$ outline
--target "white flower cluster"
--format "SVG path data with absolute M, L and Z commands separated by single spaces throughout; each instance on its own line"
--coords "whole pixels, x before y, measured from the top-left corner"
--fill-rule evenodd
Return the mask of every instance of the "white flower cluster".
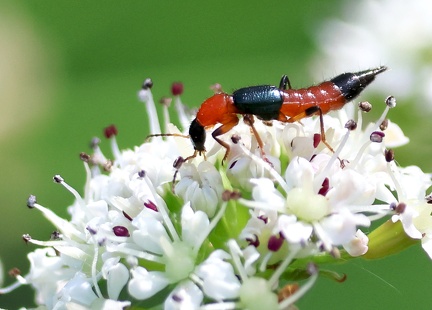
M 371 221 L 393 214 L 391 228 L 401 222 L 407 239 L 421 239 L 424 249 L 432 258 L 432 206 L 426 196 L 426 189 L 431 185 L 430 178 L 417 167 L 400 168 L 394 163 L 392 151 L 385 149 L 407 143 L 407 139 L 396 124 L 384 121 L 390 107 L 395 105 L 394 98 L 389 97 L 382 118 L 362 130 L 362 112 L 358 112 L 355 123 L 352 106 L 324 119 L 327 142 L 335 148 L 334 154 L 321 142 L 319 118 L 304 119 L 301 123 L 286 124 L 274 121 L 271 127 L 256 120 L 255 126 L 263 142 L 268 161 L 263 160 L 255 138 L 247 124 L 241 123 L 223 137 L 232 148 L 225 166 L 220 163 L 225 150 L 211 138 L 206 140 L 207 160 L 200 156 L 173 168 L 178 156 L 186 157 L 194 153 L 190 142 L 172 125 L 166 127 L 173 136 L 157 137 L 131 150 L 119 151 L 115 141 L 116 128 L 110 126 L 105 132 L 112 142 L 113 161 L 106 159 L 95 140 L 93 155 L 80 154 L 88 176 L 83 197 L 59 176 L 54 176 L 54 181 L 64 186 L 76 197 L 75 203 L 69 209 L 71 220 L 64 220 L 38 203 L 35 196 L 30 196 L 27 206 L 42 212 L 57 228 L 50 241 L 38 241 L 25 234 L 24 241 L 45 247 L 29 254 L 30 272 L 24 276 L 17 274 L 17 283 L 0 291 L 4 293 L 28 283 L 35 289 L 37 304 L 48 309 L 122 309 L 128 306 L 149 307 L 160 304 L 166 309 L 286 309 L 295 303 L 313 285 L 319 274 L 319 262 L 331 262 L 363 255 L 373 258 L 388 255 L 381 252 L 382 244 L 372 247 L 368 237 L 358 228 L 370 226 Z M 150 88 L 151 82 L 147 80 L 139 95 L 146 105 L 153 134 L 161 132 Z M 176 109 L 184 123 L 190 118 L 176 95 Z M 301 284 L 291 279 L 303 276 Z M 174 175 L 180 180 L 172 185 Z

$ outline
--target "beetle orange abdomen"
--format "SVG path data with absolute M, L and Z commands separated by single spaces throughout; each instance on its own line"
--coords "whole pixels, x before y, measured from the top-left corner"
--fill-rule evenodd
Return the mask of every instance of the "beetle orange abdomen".
M 307 109 L 314 106 L 319 106 L 323 114 L 327 113 L 331 110 L 337 110 L 343 107 L 347 102 L 346 98 L 343 95 L 338 86 L 331 82 L 327 81 L 315 86 L 299 89 L 290 89 L 284 91 L 284 102 L 281 108 L 281 112 L 288 117 L 293 117 L 299 114 L 299 111 Z

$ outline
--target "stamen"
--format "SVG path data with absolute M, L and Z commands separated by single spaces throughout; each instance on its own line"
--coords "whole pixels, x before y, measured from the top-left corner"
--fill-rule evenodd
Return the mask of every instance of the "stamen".
M 256 163 L 262 168 L 265 170 L 272 176 L 274 180 L 276 180 L 286 193 L 288 193 L 290 189 L 289 188 L 287 184 L 280 174 L 268 163 L 248 150 L 242 143 L 238 143 L 238 144 L 244 153 L 248 156 Z
M 64 181 L 64 179 L 59 175 L 55 175 L 53 178 L 54 182 L 63 185 L 68 191 L 72 193 L 72 194 L 79 203 L 83 206 L 86 204 L 78 192 Z
M 119 237 L 130 237 L 129 231 L 126 227 L 122 226 L 114 226 L 113 229 L 114 234 Z
M 268 263 L 273 256 L 273 254 L 272 252 L 268 252 L 262 257 L 261 258 L 261 262 L 258 269 L 260 272 L 264 272 L 268 269 L 267 268 Z
M 146 78 L 143 83 L 142 88 L 142 89 L 147 90 L 152 88 L 153 86 L 153 82 L 151 78 Z
M 281 276 L 288 266 L 290 264 L 301 248 L 299 245 L 294 244 L 290 244 L 290 252 L 284 260 L 280 263 L 278 267 L 272 275 L 268 282 L 269 282 L 270 287 L 275 287 L 278 282 Z
M 178 96 L 182 95 L 184 89 L 183 84 L 184 83 L 178 82 L 173 82 L 171 86 L 171 92 L 173 96 Z
M 24 234 L 22 237 L 23 241 L 26 243 L 30 242 L 31 238 L 32 239 L 30 235 L 28 234 Z
M 94 149 L 99 147 L 100 141 L 101 140 L 97 137 L 93 137 L 91 141 L 90 142 L 90 149 L 91 147 L 94 151 Z
M 115 125 L 109 125 L 108 127 L 104 128 L 104 134 L 107 139 L 111 139 L 110 138 L 117 135 L 118 133 L 118 131 Z
M 134 256 L 137 258 L 143 259 L 148 261 L 157 263 L 161 264 L 165 264 L 165 258 L 140 250 L 137 250 L 132 248 L 128 248 L 126 243 L 124 243 L 120 245 L 115 247 L 115 251 L 119 253 L 122 253 L 128 256 Z
M 320 174 L 316 176 L 317 184 L 322 184 L 329 174 L 329 172 L 331 168 L 336 160 L 339 160 L 339 156 L 341 152 L 348 140 L 351 131 L 348 129 L 338 147 L 332 156 L 323 170 Z
M 80 231 L 76 229 L 74 225 L 58 216 L 53 212 L 37 203 L 33 202 L 32 207 L 42 212 L 45 217 L 52 223 L 65 235 L 72 239 L 77 238 L 82 239 L 80 240 L 85 240 L 85 238 L 84 234 Z
M 88 163 L 89 162 L 84 161 L 84 166 L 86 177 L 86 179 L 84 189 L 84 193 L 85 201 L 86 205 L 88 203 L 90 199 L 92 199 L 90 194 L 91 192 L 91 182 L 92 176 L 90 167 Z
M 395 211 L 398 214 L 403 214 L 407 206 L 405 203 L 402 202 L 400 203 L 396 206 Z
M 282 235 L 279 234 L 279 236 L 274 235 L 270 236 L 270 237 L 268 241 L 267 247 L 269 251 L 276 252 L 281 248 L 285 240 Z
M 329 179 L 327 178 L 326 177 L 322 183 L 322 187 L 319 189 L 318 194 L 324 196 L 327 194 L 330 188 L 329 183 Z
M 245 238 L 245 239 L 249 246 L 250 245 L 255 246 L 253 247 L 258 248 L 260 244 L 260 242 L 258 236 L 255 234 L 253 234 L 254 238 Z
M 170 235 L 173 241 L 173 242 L 178 241 L 180 241 L 180 238 L 177 232 L 171 219 L 168 214 L 168 209 L 166 204 L 164 200 L 160 198 L 159 200 L 159 196 L 154 187 L 153 184 L 149 183 L 151 181 L 146 177 L 142 180 L 147 183 L 146 184 L 152 195 L 157 201 L 153 202 L 158 206 L 158 211 L 159 211 L 162 217 L 163 222 L 165 225 L 167 229 L 168 234 Z
M 149 121 L 150 127 L 150 134 L 156 134 L 161 132 L 161 130 L 156 109 L 155 105 L 151 91 L 151 86 L 152 88 L 153 84 L 152 80 L 148 78 L 144 82 L 142 88 L 138 93 L 138 96 L 143 103 L 145 103 L 146 110 L 148 114 Z
M 92 174 L 94 175 L 98 175 L 100 174 L 100 170 L 98 166 L 96 165 L 100 165 L 102 166 L 106 164 L 108 160 L 107 159 L 102 152 L 99 146 L 100 140 L 100 139 L 96 137 L 91 140 L 90 145 L 93 150 L 93 154 L 90 158 L 90 164 L 95 165 L 92 170 Z
M 168 133 L 169 131 L 168 124 L 170 124 L 171 123 L 169 113 L 169 109 L 172 99 L 168 97 L 162 97 L 159 102 L 162 106 L 163 110 L 163 116 L 164 122 L 163 120 L 164 126 L 164 132 Z
M 183 129 L 187 129 L 189 126 L 191 120 L 191 116 L 188 110 L 182 102 L 180 96 L 183 92 L 184 88 L 182 83 L 178 82 L 172 84 L 171 91 L 174 97 L 175 108 L 177 112 L 177 116 Z
M 127 220 L 132 221 L 133 220 L 131 216 L 130 216 L 124 211 L 122 211 L 122 212 L 126 219 L 129 219 Z
M 18 281 L 6 287 L 2 288 L 0 288 L 0 295 L 7 294 L 13 291 L 19 287 L 23 285 L 28 284 L 25 278 L 20 277 L 25 280 L 25 283 L 22 283 L 24 282 L 18 280 Z
M 386 105 L 390 108 L 392 108 L 396 107 L 396 100 L 394 96 L 388 96 L 385 100 Z
M 317 148 L 321 141 L 321 135 L 319 134 L 314 134 L 313 139 L 313 147 L 316 148 Z
M 358 105 L 359 109 L 364 112 L 367 113 L 371 111 L 372 107 L 372 106 L 369 102 L 365 101 L 358 103 Z
M 405 193 L 399 183 L 393 172 L 392 167 L 391 169 L 391 164 L 395 162 L 388 162 L 387 165 L 387 171 L 391 178 L 394 184 L 397 194 L 398 201 L 399 200 L 401 200 L 405 195 Z
M 372 142 L 376 143 L 380 143 L 382 142 L 385 135 L 383 132 L 375 131 L 370 134 L 370 140 L 363 144 L 358 153 L 356 157 L 351 163 L 351 166 L 353 170 L 357 165 L 359 162 L 363 154 L 367 148 Z
M 385 99 L 386 107 L 382 114 L 375 124 L 372 128 L 372 131 L 377 129 L 383 122 L 385 120 L 389 110 L 392 108 L 394 108 L 396 105 L 396 99 L 392 96 L 390 96 Z M 366 131 L 365 134 L 367 134 Z
M 97 234 L 97 230 L 94 228 L 90 226 L 87 226 L 86 229 L 91 235 L 95 235 Z
M 183 300 L 180 296 L 174 294 L 173 293 L 172 298 L 175 302 L 182 302 Z
M 60 232 L 58 231 L 53 231 L 50 236 L 50 240 L 61 240 L 62 238 L 62 236 Z
M 97 263 L 99 250 L 99 246 L 97 242 L 95 242 L 94 245 L 94 255 L 91 268 L 92 277 L 93 285 L 95 292 L 98 297 L 98 298 L 102 298 L 103 295 L 102 294 L 98 284 L 97 275 Z
M 242 281 L 246 280 L 248 278 L 247 273 L 244 267 L 241 262 L 240 257 L 243 256 L 241 251 L 236 241 L 232 239 L 230 239 L 227 244 L 231 255 L 232 260 L 234 264 L 235 269 L 238 271 L 240 278 Z
M 382 132 L 377 131 L 373 132 L 370 136 L 370 141 L 376 143 L 380 143 L 382 142 L 384 137 L 385 137 L 385 134 Z
M 144 206 L 147 208 L 156 212 L 158 212 L 158 209 L 156 205 L 152 201 L 148 200 L 148 202 L 144 202 Z
M 344 127 L 349 130 L 352 131 L 356 129 L 357 127 L 357 123 L 353 120 L 351 119 L 347 121 Z
M 269 219 L 268 218 L 268 217 L 264 215 L 260 215 L 259 217 L 258 215 L 258 219 L 264 222 L 264 224 L 267 224 Z
M 222 309 L 227 310 L 231 310 L 240 309 L 241 307 L 240 303 L 232 302 L 226 302 L 219 301 L 219 302 L 210 304 L 200 305 L 199 309 L 202 310 L 220 310 Z
M 84 152 L 81 152 L 79 155 L 80 160 L 82 160 L 84 162 L 89 163 L 91 159 L 91 156 Z
M 193 252 L 195 256 L 197 255 L 199 250 L 201 246 L 216 226 L 219 221 L 223 216 L 225 212 L 227 206 L 227 202 L 225 200 L 216 214 L 210 222 L 210 223 L 204 231 L 200 234 L 200 237 L 201 238 L 197 239 L 195 246 L 194 244 Z
M 34 208 L 34 207 L 37 202 L 36 196 L 34 195 L 30 195 L 28 199 L 27 200 L 27 207 L 31 208 L 29 209 L 33 208 Z
M 384 153 L 386 161 L 389 162 L 393 161 L 395 157 L 394 151 L 391 149 L 386 149 Z
M 382 130 L 383 131 L 387 129 L 388 127 L 389 122 L 387 118 L 385 119 L 384 119 L 382 123 L 381 123 L 379 127 L 381 131 Z
M 24 234 L 22 237 L 23 240 L 27 243 L 35 244 L 36 245 L 46 247 L 69 246 L 70 246 L 70 242 L 61 240 L 39 241 L 41 240 L 38 240 L 34 239 L 28 234 Z
M 121 157 L 122 159 L 121 153 L 119 149 L 118 145 L 116 141 L 116 136 L 118 133 L 118 131 L 115 125 L 111 125 L 107 127 L 104 130 L 105 137 L 110 140 L 112 153 L 113 153 L 115 159 L 122 167 Z

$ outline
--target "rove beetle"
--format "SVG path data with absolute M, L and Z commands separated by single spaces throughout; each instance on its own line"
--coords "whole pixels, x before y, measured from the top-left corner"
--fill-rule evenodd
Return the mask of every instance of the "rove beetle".
M 227 150 L 223 160 L 227 158 L 231 147 L 218 137 L 227 132 L 239 123 L 238 114 L 242 114 L 246 122 L 252 128 L 264 159 L 263 145 L 253 125 L 253 115 L 264 121 L 276 120 L 284 122 L 292 123 L 314 115 L 320 115 L 321 141 L 333 152 L 332 147 L 326 142 L 323 123 L 323 115 L 332 110 L 338 110 L 359 95 L 375 78 L 378 74 L 386 70 L 386 66 L 381 66 L 374 69 L 366 70 L 354 73 L 343 73 L 328 81 L 323 82 L 318 85 L 299 89 L 292 89 L 287 75 L 282 76 L 279 87 L 267 85 L 252 86 L 238 89 L 231 95 L 224 93 L 217 93 L 203 102 L 189 128 L 189 135 L 195 150 L 194 154 L 188 157 L 187 160 L 205 153 L 206 128 L 212 127 L 218 123 L 222 124 L 212 132 L 212 137 Z
M 176 175 L 182 163 L 199 155 L 205 156 L 206 129 L 218 124 L 222 124 L 212 132 L 212 137 L 227 150 L 222 161 L 227 159 L 230 149 L 230 145 L 218 137 L 226 133 L 239 123 L 238 114 L 243 115 L 243 119 L 251 128 L 257 140 L 263 159 L 267 160 L 263 150 L 263 143 L 253 125 L 253 116 L 264 121 L 276 120 L 287 123 L 292 123 L 314 115 L 320 116 L 321 141 L 333 152 L 332 147 L 326 142 L 323 123 L 323 115 L 333 110 L 339 110 L 346 104 L 358 96 L 375 78 L 380 73 L 388 69 L 384 65 L 376 68 L 353 73 L 343 73 L 330 80 L 307 88 L 293 89 L 287 76 L 283 75 L 278 87 L 270 85 L 262 85 L 240 88 L 231 95 L 221 92 L 214 95 L 203 102 L 189 128 L 189 136 L 177 134 L 151 134 L 147 138 L 158 136 L 174 136 L 189 137 L 194 147 L 194 154 L 184 159 L 180 158 L 173 164 L 177 168 Z

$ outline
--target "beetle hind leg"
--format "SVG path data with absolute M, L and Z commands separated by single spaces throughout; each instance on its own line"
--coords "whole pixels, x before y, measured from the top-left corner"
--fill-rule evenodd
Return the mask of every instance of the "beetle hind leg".
M 327 141 L 326 139 L 324 125 L 323 117 L 323 113 L 320 107 L 318 106 L 313 106 L 308 108 L 302 112 L 288 119 L 288 122 L 291 123 L 302 120 L 303 118 L 310 117 L 310 116 L 318 114 L 319 115 L 320 125 L 321 142 L 333 153 L 335 153 L 334 149 L 331 146 Z
M 287 75 L 283 75 L 280 81 L 279 88 L 281 90 L 293 89 L 292 88 L 292 87 L 289 79 Z

